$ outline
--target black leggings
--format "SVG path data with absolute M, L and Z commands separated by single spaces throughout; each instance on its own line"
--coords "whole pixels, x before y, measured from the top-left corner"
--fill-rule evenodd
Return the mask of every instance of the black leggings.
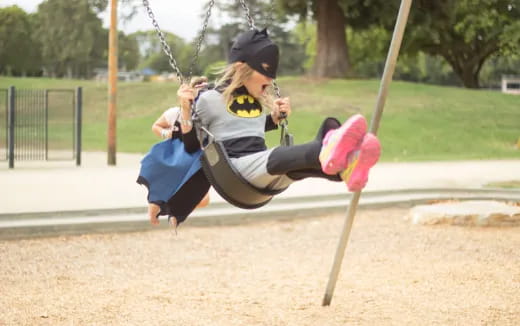
M 269 156 L 267 164 L 267 171 L 273 175 L 280 175 L 284 174 L 294 180 L 299 180 L 310 177 L 324 178 L 333 181 L 341 181 L 340 175 L 328 175 L 323 172 L 319 160 L 319 155 L 322 145 L 322 141 L 326 134 L 329 130 L 338 128 L 342 125 L 336 118 L 326 118 L 321 125 L 314 140 L 304 144 L 289 146 L 281 146 L 274 149 Z
M 296 180 L 302 179 L 306 177 L 319 177 L 337 181 L 339 177 L 327 175 L 322 172 L 319 160 L 319 155 L 321 148 L 323 139 L 329 130 L 339 128 L 342 124 L 335 118 L 328 117 L 324 120 L 321 125 L 314 140 L 304 144 L 289 146 L 281 146 L 274 149 L 269 157 L 267 165 L 267 171 L 273 175 L 279 175 L 286 174 L 290 177 Z M 188 153 L 192 153 L 200 149 L 200 144 L 194 127 L 190 132 L 182 135 L 182 140 Z
M 342 126 L 336 118 L 326 118 L 322 123 L 314 140 L 305 144 L 290 146 L 283 146 L 275 148 L 270 155 L 268 160 L 267 167 L 268 172 L 273 175 L 280 175 L 285 174 L 293 180 L 299 180 L 310 177 L 324 178 L 333 181 L 341 181 L 340 175 L 328 175 L 322 172 L 319 157 L 323 139 L 328 131 Z M 201 168 L 197 173 L 196 173 L 165 203 L 160 203 L 161 209 L 160 215 L 165 215 L 174 216 L 179 224 L 183 222 L 191 213 L 209 190 L 210 185 Z M 186 134 L 182 135 L 186 150 L 189 152 L 193 152 L 201 148 L 194 130 Z
M 166 215 L 175 217 L 179 224 L 183 222 L 191 213 L 193 211 L 209 190 L 210 185 L 201 168 L 200 170 L 193 175 L 167 202 L 161 205 L 161 211 L 158 215 Z

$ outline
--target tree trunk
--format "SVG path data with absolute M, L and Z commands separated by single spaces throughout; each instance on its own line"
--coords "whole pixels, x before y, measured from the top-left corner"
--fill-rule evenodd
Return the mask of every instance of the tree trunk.
M 453 69 L 454 73 L 458 76 L 462 83 L 464 87 L 474 89 L 479 88 L 479 75 L 482 65 L 484 61 L 480 62 L 476 62 L 475 60 L 469 61 L 464 59 L 464 56 L 456 56 L 452 54 L 450 55 L 443 55 L 443 56 Z
M 345 27 L 346 29 L 346 21 L 344 13 L 338 3 L 338 0 L 317 0 L 317 7 L 316 15 L 317 25 L 317 53 L 311 73 L 315 77 L 338 78 L 345 78 L 350 68 L 349 63 Z
M 464 69 L 459 77 L 461 78 L 463 85 L 467 88 L 477 89 L 480 88 L 479 81 L 479 70 L 481 69 L 476 69 L 476 67 L 471 66 L 473 67 L 464 67 Z

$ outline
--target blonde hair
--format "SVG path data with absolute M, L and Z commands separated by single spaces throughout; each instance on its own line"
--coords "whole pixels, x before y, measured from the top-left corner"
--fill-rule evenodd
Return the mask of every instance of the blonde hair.
M 204 76 L 194 76 L 190 79 L 189 86 L 193 88 L 201 84 L 206 83 L 208 82 L 208 78 Z
M 195 90 L 195 97 L 197 97 L 201 89 L 205 87 L 204 86 L 203 84 L 206 84 L 207 86 L 208 78 L 204 76 L 194 76 L 192 77 L 191 77 L 189 82 L 189 86 Z
M 217 88 L 223 88 L 223 92 L 222 92 L 226 106 L 232 102 L 233 98 L 233 92 L 238 88 L 242 87 L 247 79 L 251 77 L 254 71 L 247 63 L 234 63 L 224 67 L 221 71 L 221 77 L 217 80 L 216 85 Z M 274 98 L 272 86 L 269 86 L 265 95 L 257 99 L 264 108 L 271 110 L 273 104 Z

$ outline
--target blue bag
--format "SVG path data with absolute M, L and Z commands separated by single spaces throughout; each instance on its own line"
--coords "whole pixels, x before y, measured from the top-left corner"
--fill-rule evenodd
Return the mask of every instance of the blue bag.
M 201 168 L 199 159 L 203 151 L 199 150 L 191 154 L 185 151 L 184 143 L 179 138 L 174 138 L 166 140 L 154 145 L 141 161 L 141 167 L 137 183 L 146 185 L 149 191 L 148 201 L 153 202 L 158 204 L 167 202 L 181 187 L 188 180 Z

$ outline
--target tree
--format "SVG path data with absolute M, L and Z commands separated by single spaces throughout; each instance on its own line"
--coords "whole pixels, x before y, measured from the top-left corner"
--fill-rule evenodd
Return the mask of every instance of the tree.
M 100 47 L 100 41 L 106 35 L 103 30 L 101 21 L 97 16 L 89 2 L 81 0 L 46 0 L 39 5 L 37 14 L 38 24 L 37 34 L 41 42 L 41 47 L 44 64 L 49 75 L 53 76 L 84 77 L 89 77 L 95 67 L 103 57 L 107 46 Z
M 317 23 L 317 56 L 312 71 L 312 75 L 319 77 L 328 77 L 337 78 L 345 77 L 349 71 L 350 67 L 346 37 L 346 18 L 337 0 L 322 0 L 316 2 L 315 16 Z
M 515 75 L 519 74 L 520 70 L 520 54 L 512 55 L 496 55 L 487 60 L 481 70 L 479 81 L 483 87 L 494 87 L 499 88 L 501 85 L 501 80 L 503 75 Z
M 367 0 L 279 0 L 281 10 L 286 13 L 298 16 L 304 22 L 309 16 L 316 21 L 317 36 L 316 45 L 316 56 L 311 72 L 312 76 L 321 77 L 342 78 L 351 73 L 351 65 L 349 59 L 349 51 L 346 31 L 347 25 L 357 29 L 364 29 L 376 24 L 380 24 L 389 21 L 394 21 L 397 13 L 396 1 Z
M 119 56 L 118 62 L 120 66 L 125 68 L 125 70 L 132 70 L 136 68 L 139 63 L 140 59 L 140 55 L 138 43 L 134 35 L 128 35 L 128 36 L 121 32 L 119 32 L 118 48 Z
M 229 50 L 234 39 L 243 29 L 239 23 L 228 23 L 216 29 L 212 28 L 208 28 L 204 42 L 204 46 L 201 52 L 200 65 L 204 67 L 210 65 L 214 62 L 224 62 L 228 59 Z
M 30 20 L 30 16 L 20 8 L 16 6 L 9 6 L 11 7 L 0 8 L 0 73 L 6 73 L 7 75 L 16 74 L 20 74 L 24 75 L 31 71 L 38 70 L 37 58 L 33 55 L 36 47 L 32 40 L 32 26 Z
M 435 1 L 421 0 L 416 3 L 416 8 L 412 11 L 410 24 L 414 27 L 409 29 L 408 48 L 422 51 L 429 54 L 443 57 L 450 65 L 465 87 L 472 88 L 479 88 L 479 74 L 485 62 L 495 54 L 518 49 L 520 42 L 520 6 L 512 0 L 441 0 Z
M 270 37 L 276 42 L 280 49 L 281 54 L 279 68 L 279 74 L 300 74 L 304 72 L 303 63 L 305 60 L 305 52 L 298 42 L 295 34 L 284 30 L 283 26 L 287 21 L 287 17 L 276 10 L 274 0 L 247 0 L 246 2 L 249 12 L 249 14 L 256 28 L 260 29 L 267 27 Z M 207 34 L 201 54 L 200 66 L 207 66 L 216 61 L 225 61 L 228 57 L 228 51 L 235 37 L 240 33 L 250 28 L 250 21 L 242 5 L 237 1 L 230 2 L 217 2 L 215 5 L 222 11 L 229 13 L 228 19 L 230 22 L 218 28 L 209 28 Z
M 155 30 L 150 30 L 152 31 L 136 32 L 129 36 L 135 38 L 140 53 L 142 57 L 141 63 L 139 65 L 141 69 L 147 67 L 158 71 L 175 73 L 169 63 L 169 58 L 164 52 Z M 188 75 L 188 71 L 192 57 L 191 46 L 187 45 L 182 38 L 174 34 L 163 31 L 166 43 L 169 45 L 173 56 L 177 63 L 178 67 L 184 75 Z

